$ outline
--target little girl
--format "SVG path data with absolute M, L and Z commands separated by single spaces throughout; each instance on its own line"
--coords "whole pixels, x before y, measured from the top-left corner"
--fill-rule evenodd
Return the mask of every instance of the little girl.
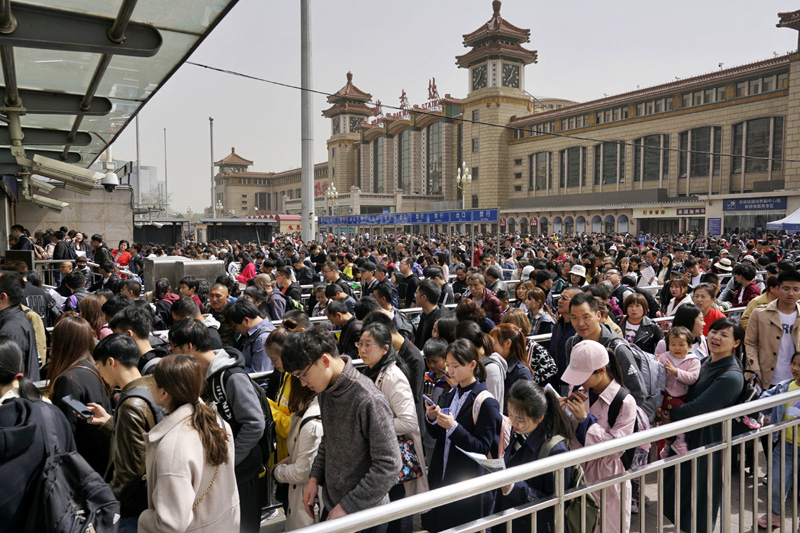
M 785 472 L 789 474 L 785 476 L 783 494 L 780 489 L 782 473 L 780 465 L 781 461 L 780 445 L 777 441 L 780 435 L 779 431 L 773 432 L 773 437 L 775 449 L 772 455 L 773 476 L 771 478 L 772 518 L 772 527 L 782 527 L 780 516 L 775 511 L 780 512 L 780 506 L 793 487 L 794 479 L 797 475 L 793 462 L 793 447 L 798 444 L 794 436 L 793 428 L 786 428 L 786 443 L 784 447 L 785 467 Z M 791 379 L 786 380 L 766 391 L 762 394 L 761 398 L 768 397 L 800 389 L 800 352 L 796 352 L 792 357 L 790 364 Z M 800 402 L 790 402 L 773 407 L 770 412 L 770 423 L 774 424 L 800 416 Z M 759 517 L 758 523 L 761 528 L 768 528 L 766 514 Z
M 698 380 L 701 364 L 700 358 L 694 353 L 690 351 L 694 340 L 692 334 L 687 327 L 678 326 L 671 329 L 667 335 L 666 342 L 668 351 L 659 357 L 659 362 L 665 365 L 667 371 L 664 400 L 661 408 L 667 411 L 684 404 L 690 387 Z M 677 454 L 682 455 L 688 452 L 684 434 L 680 434 L 675 437 L 672 448 Z M 661 453 L 663 459 L 668 455 L 665 448 Z

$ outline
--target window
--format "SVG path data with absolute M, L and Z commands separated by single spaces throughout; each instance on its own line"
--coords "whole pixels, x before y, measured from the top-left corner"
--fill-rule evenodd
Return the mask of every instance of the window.
M 524 161 L 520 158 L 518 159 L 514 159 L 514 164 L 515 166 L 519 166 L 522 165 L 522 161 Z
M 478 195 L 472 195 L 472 208 L 478 208 L 479 205 L 478 200 Z
M 373 143 L 373 193 L 380 193 L 384 192 L 385 183 L 384 162 L 384 147 L 385 137 L 378 137 Z
M 736 96 L 739 97 L 749 96 L 784 89 L 788 86 L 788 71 L 782 73 L 769 75 L 749 80 L 738 82 L 736 85 Z
M 247 197 L 247 195 L 246 194 L 242 194 L 241 197 L 242 199 L 246 199 Z
M 625 106 L 598 112 L 595 114 L 596 124 L 601 124 L 628 119 L 628 107 Z
M 474 153 L 478 152 L 479 148 L 479 139 L 475 138 L 473 139 L 472 140 L 472 144 L 471 151 Z
M 478 111 L 477 109 L 472 111 L 472 121 L 475 122 L 479 122 L 480 118 L 479 109 Z
M 514 173 L 514 178 L 515 180 L 523 178 L 522 177 L 522 173 Z
M 336 154 L 336 148 L 332 148 L 332 158 L 335 158 Z
M 768 172 L 770 159 L 772 156 L 772 170 L 778 170 L 782 168 L 780 159 L 783 155 L 783 117 L 765 117 L 751 120 L 733 125 L 733 152 L 735 156 L 731 173 L 736 174 L 741 173 L 743 166 L 746 173 Z M 746 157 L 742 157 L 743 153 Z
M 404 194 L 411 194 L 411 130 L 407 129 L 400 133 L 398 139 L 399 150 L 398 163 L 398 185 Z
M 530 126 L 530 130 L 531 136 L 545 135 L 553 132 L 553 122 L 548 122 L 546 123 Z
M 697 90 L 691 93 L 686 93 L 682 95 L 682 108 L 691 107 L 711 104 L 725 100 L 725 86 Z
M 427 138 L 427 163 L 426 167 L 427 171 L 427 194 L 442 194 L 442 153 L 441 130 L 441 123 L 437 122 L 428 127 Z
M 529 190 L 544 190 L 548 189 L 550 169 L 549 160 L 549 152 L 541 152 L 530 156 L 529 157 Z
M 577 187 L 586 185 L 586 147 L 574 147 L 560 151 L 560 187 Z
M 522 187 L 521 185 L 518 185 L 514 186 L 514 191 L 516 192 L 520 192 L 522 191 Z
M 594 147 L 595 158 L 594 165 L 594 185 L 601 185 L 599 184 L 607 185 L 616 184 L 618 174 L 620 179 L 620 183 L 624 183 L 625 153 L 625 146 L 620 142 L 605 142 Z
M 479 179 L 479 168 L 477 167 L 473 167 L 471 168 L 472 180 L 475 181 Z
M 666 134 L 662 135 L 652 135 L 634 140 L 634 182 L 645 181 L 659 181 L 659 179 L 667 180 L 669 176 L 669 135 Z
M 709 152 L 720 153 L 721 149 L 721 127 L 705 127 L 687 131 L 680 134 L 679 178 L 686 178 L 688 169 L 688 177 L 705 177 L 711 174 L 720 175 L 720 155 L 713 156 L 713 168 L 712 164 L 712 158 Z M 712 148 L 712 134 L 714 139 Z

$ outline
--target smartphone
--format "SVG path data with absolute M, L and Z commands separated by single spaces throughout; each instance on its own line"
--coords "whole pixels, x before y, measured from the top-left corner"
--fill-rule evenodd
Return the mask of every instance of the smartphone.
M 423 394 L 423 397 L 426 402 L 431 405 L 433 406 L 437 405 L 435 403 L 430 396 Z
M 547 383 L 544 387 L 545 390 L 549 390 L 553 392 L 557 398 L 558 398 L 562 397 L 560 395 L 550 383 Z
M 62 401 L 76 412 L 77 416 L 87 420 L 91 419 L 94 413 L 84 404 L 79 401 L 74 399 L 69 395 L 68 395 L 64 397 L 63 396 Z

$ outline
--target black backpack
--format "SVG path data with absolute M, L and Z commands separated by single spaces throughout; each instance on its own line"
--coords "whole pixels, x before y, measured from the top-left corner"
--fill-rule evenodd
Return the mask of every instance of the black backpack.
M 232 409 L 228 404 L 226 390 L 227 383 L 231 375 L 241 373 L 247 375 L 243 368 L 238 366 L 225 369 L 212 375 L 210 385 L 210 392 L 213 399 L 217 404 L 217 410 L 230 426 L 235 437 L 241 426 L 234 418 Z M 252 386 L 259 400 L 265 420 L 265 429 L 259 442 L 262 453 L 262 464 L 266 464 L 275 448 L 276 439 L 275 426 L 266 392 L 262 387 L 248 376 Z M 229 347 L 225 347 L 226 352 L 238 353 Z
M 55 428 L 57 423 L 51 406 L 42 404 L 37 410 L 41 415 L 41 425 L 46 451 L 46 457 L 41 474 L 41 478 L 28 511 L 25 532 L 72 533 L 92 531 L 99 533 L 117 532 L 120 518 L 120 505 L 109 486 L 78 452 L 63 453 L 54 437 L 46 431 L 44 427 Z
M 609 427 L 613 427 L 615 424 L 626 396 L 630 395 L 629 390 L 624 387 L 620 388 L 609 406 L 608 415 L 608 421 Z M 636 409 L 637 413 L 634 424 L 633 433 L 643 430 L 649 429 L 646 413 L 637 405 Z M 633 447 L 624 451 L 620 459 L 625 469 L 629 471 L 633 463 L 635 454 L 637 447 Z

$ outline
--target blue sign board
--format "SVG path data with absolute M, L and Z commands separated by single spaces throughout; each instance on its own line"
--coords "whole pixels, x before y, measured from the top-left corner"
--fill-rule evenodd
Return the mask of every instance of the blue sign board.
M 729 199 L 723 201 L 723 211 L 743 211 L 766 210 L 785 210 L 787 203 L 786 197 L 764 197 L 762 198 L 751 198 Z
M 710 235 L 714 235 L 718 236 L 721 235 L 721 218 L 707 218 L 707 233 Z
M 375 215 L 356 215 L 325 217 L 318 217 L 319 226 L 393 226 L 417 224 L 431 224 L 464 223 L 470 222 L 477 223 L 498 223 L 498 209 L 480 210 L 450 211 L 415 213 L 394 213 Z

